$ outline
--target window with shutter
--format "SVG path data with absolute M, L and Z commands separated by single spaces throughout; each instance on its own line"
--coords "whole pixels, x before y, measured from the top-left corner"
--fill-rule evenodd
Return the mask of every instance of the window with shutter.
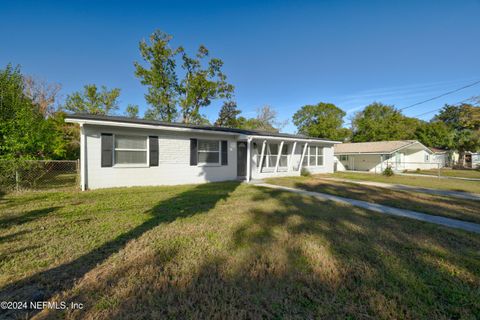
M 149 139 L 149 162 L 150 166 L 158 166 L 159 162 L 159 148 L 158 137 L 156 136 L 150 136 Z
M 101 167 L 112 167 L 113 163 L 113 136 L 112 134 L 102 133 L 101 136 Z
M 225 141 L 221 141 L 221 165 L 228 165 L 228 142 L 224 140 Z

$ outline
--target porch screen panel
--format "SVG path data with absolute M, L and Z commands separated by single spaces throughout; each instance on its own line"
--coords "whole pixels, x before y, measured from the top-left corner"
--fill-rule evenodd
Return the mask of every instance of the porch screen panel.
M 316 166 L 316 147 L 314 146 L 310 146 L 309 149 L 309 166 Z
M 268 147 L 270 148 L 268 148 L 269 150 L 267 158 L 267 167 L 275 167 L 277 159 L 279 145 L 277 144 L 272 143 L 271 145 L 269 142 Z
M 324 164 L 324 148 L 322 147 L 318 147 L 317 150 L 318 150 L 317 157 L 317 166 L 323 166 Z

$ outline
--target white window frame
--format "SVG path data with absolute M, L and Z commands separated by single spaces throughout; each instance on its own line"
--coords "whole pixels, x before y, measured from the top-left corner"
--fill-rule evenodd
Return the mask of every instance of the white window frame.
M 307 157 L 307 162 L 305 165 L 305 167 L 324 167 L 325 165 L 325 148 L 322 146 L 317 146 L 313 145 L 315 146 L 308 146 L 307 152 L 305 154 L 306 159 Z M 310 164 L 310 156 L 315 157 L 315 164 L 313 165 Z M 323 161 L 322 160 L 323 164 L 322 165 L 318 165 L 318 157 L 321 156 Z M 315 153 L 316 154 L 312 155 L 310 153 L 311 148 L 315 148 Z M 323 149 L 323 154 L 321 155 L 320 156 L 318 151 L 319 149 Z
M 149 156 L 150 152 L 149 145 L 149 136 L 144 135 L 140 134 L 133 134 L 127 133 L 129 134 L 113 134 L 113 152 L 112 159 L 113 163 L 112 167 L 117 168 L 122 168 L 149 167 L 150 165 L 150 161 Z M 116 163 L 115 152 L 116 151 L 145 151 L 146 153 L 146 162 L 144 163 L 120 164 Z M 142 137 L 146 139 L 146 149 L 137 149 L 121 148 L 117 148 L 116 149 L 115 144 L 117 137 L 118 136 L 125 136 Z
M 340 155 L 340 161 L 343 162 L 348 162 L 348 155 Z
M 221 166 L 221 140 L 208 138 L 204 138 L 198 139 L 197 137 L 197 166 Z M 200 157 L 199 158 L 199 153 L 214 153 L 211 151 L 200 151 L 199 144 L 200 146 L 200 141 L 217 141 L 218 143 L 218 150 L 219 158 L 218 156 L 219 161 L 215 163 L 201 162 L 199 161 Z
M 425 153 L 424 160 L 424 162 L 430 162 L 430 155 L 427 153 Z
M 317 167 L 323 167 L 325 164 L 325 148 L 322 146 L 316 146 L 316 161 Z M 317 164 L 319 163 L 319 160 L 320 156 L 322 160 L 322 164 L 321 165 Z M 320 154 L 319 150 L 322 150 L 322 153 Z

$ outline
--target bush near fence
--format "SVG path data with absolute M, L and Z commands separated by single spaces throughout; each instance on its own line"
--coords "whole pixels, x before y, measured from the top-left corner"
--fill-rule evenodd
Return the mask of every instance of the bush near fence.
M 0 160 L 0 190 L 4 192 L 15 191 L 72 188 L 76 188 L 79 184 L 79 164 L 78 160 L 28 160 L 16 159 L 14 160 Z

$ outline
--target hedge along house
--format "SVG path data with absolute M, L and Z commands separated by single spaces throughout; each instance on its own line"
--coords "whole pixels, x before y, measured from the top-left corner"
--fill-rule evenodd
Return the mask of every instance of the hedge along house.
M 80 170 L 82 190 L 112 187 L 133 186 L 171 185 L 242 179 L 247 181 L 278 176 L 292 176 L 299 175 L 303 167 L 314 173 L 326 173 L 333 172 L 334 161 L 333 146 L 339 142 L 296 135 L 245 130 L 210 126 L 192 125 L 106 116 L 75 114 L 66 117 L 65 122 L 80 124 L 81 166 Z
M 383 141 L 355 143 L 346 143 L 335 146 L 336 170 L 341 171 L 351 170 L 356 171 L 364 171 L 380 173 L 389 166 L 396 171 L 423 169 L 437 169 L 441 164 L 433 156 L 433 151 L 416 140 L 401 140 L 399 141 Z

